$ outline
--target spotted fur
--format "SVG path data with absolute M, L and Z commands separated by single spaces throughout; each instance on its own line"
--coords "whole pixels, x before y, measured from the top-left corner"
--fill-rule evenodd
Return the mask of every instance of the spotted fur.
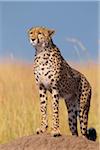
M 88 114 L 90 105 L 91 93 L 91 87 L 85 76 L 71 67 L 64 59 L 56 45 L 53 43 L 52 39 L 52 35 L 53 35 L 55 31 L 44 27 L 33 27 L 28 31 L 29 39 L 31 43 L 35 48 L 34 70 L 34 73 L 36 81 L 39 87 L 40 99 L 41 120 L 41 125 L 39 129 L 37 129 L 37 134 L 42 133 L 46 131 L 48 126 L 47 109 L 47 97 L 46 93 L 48 89 L 52 95 L 52 113 L 53 111 L 52 120 L 52 135 L 54 136 L 58 136 L 60 135 L 59 124 L 59 99 L 62 98 L 66 101 L 65 102 L 68 112 L 68 115 L 69 125 L 72 135 L 78 135 L 77 126 L 77 116 L 79 116 L 80 126 L 81 132 L 83 136 L 87 137 L 87 136 Z

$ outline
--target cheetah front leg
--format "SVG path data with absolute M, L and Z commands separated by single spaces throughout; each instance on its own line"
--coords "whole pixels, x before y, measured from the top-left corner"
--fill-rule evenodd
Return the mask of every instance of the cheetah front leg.
M 80 100 L 80 109 L 79 118 L 80 124 L 81 134 L 84 136 L 82 137 L 87 137 L 87 132 L 88 120 L 88 116 L 90 104 L 91 94 L 91 88 L 87 93 L 86 91 L 81 95 Z
M 62 135 L 60 134 L 59 125 L 59 96 L 56 90 L 52 90 L 52 99 L 53 97 L 52 104 L 53 113 L 52 124 L 52 133 L 51 131 L 52 136 L 56 137 Z
M 46 90 L 44 86 L 42 85 L 41 84 L 39 88 L 40 100 L 40 104 L 41 118 L 41 124 L 40 128 L 38 128 L 36 132 L 38 133 L 36 134 L 44 133 L 47 129 L 48 125 L 47 114 L 47 99 Z

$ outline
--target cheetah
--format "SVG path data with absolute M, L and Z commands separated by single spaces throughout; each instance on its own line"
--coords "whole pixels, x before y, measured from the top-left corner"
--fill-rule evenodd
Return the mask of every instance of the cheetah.
M 81 132 L 82 136 L 89 138 L 87 134 L 88 116 L 90 106 L 91 94 L 91 87 L 85 76 L 78 71 L 74 69 L 66 62 L 57 46 L 53 43 L 52 36 L 54 35 L 55 31 L 56 30 L 49 29 L 45 27 L 32 27 L 32 28 L 28 30 L 28 35 L 30 42 L 33 46 L 35 48 L 34 69 L 34 73 L 37 85 L 38 85 L 39 89 L 40 101 L 41 121 L 40 129 L 39 127 L 37 130 L 37 134 L 43 133 L 47 131 L 48 126 L 47 109 L 47 96 L 46 92 L 48 91 L 51 93 L 52 97 L 52 128 L 51 135 L 55 137 L 61 135 L 59 128 L 59 98 L 63 98 L 68 111 L 68 117 L 69 127 L 72 134 L 73 135 L 78 136 L 77 125 L 77 116 L 79 117 L 80 127 Z

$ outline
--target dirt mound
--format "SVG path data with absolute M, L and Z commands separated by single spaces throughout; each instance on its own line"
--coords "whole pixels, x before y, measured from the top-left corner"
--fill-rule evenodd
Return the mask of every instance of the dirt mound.
M 12 142 L 8 144 L 0 145 L 0 150 L 98 150 L 99 148 L 99 143 L 97 142 L 93 142 L 81 137 L 65 136 L 65 135 L 58 137 L 54 138 L 56 137 L 51 137 L 51 136 L 47 134 L 42 134 L 44 135 L 33 135 L 26 137 L 21 138 L 17 140 L 13 141 Z

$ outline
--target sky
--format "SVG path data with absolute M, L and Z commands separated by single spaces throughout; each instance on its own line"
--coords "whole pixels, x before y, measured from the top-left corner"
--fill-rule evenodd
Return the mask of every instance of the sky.
M 27 32 L 28 29 L 35 26 L 44 26 L 55 30 L 55 35 L 53 36 L 53 40 L 56 45 L 60 49 L 63 56 L 66 60 L 79 62 L 80 61 L 88 61 L 88 59 L 95 61 L 95 62 L 98 61 L 98 51 L 99 31 L 99 27 L 98 29 L 99 23 L 98 24 L 99 16 L 99 12 L 98 14 L 99 6 L 98 2 L 90 2 L 80 1 L 76 2 L 72 1 L 58 1 L 60 2 L 54 1 L 56 2 L 48 1 L 50 2 L 42 1 L 38 2 L 32 1 L 20 1 L 22 2 L 16 1 L 11 1 L 5 2 L 0 1 L 0 59 L 7 57 L 10 57 L 11 59 L 15 59 L 32 62 L 34 56 L 35 50 L 29 42 Z

